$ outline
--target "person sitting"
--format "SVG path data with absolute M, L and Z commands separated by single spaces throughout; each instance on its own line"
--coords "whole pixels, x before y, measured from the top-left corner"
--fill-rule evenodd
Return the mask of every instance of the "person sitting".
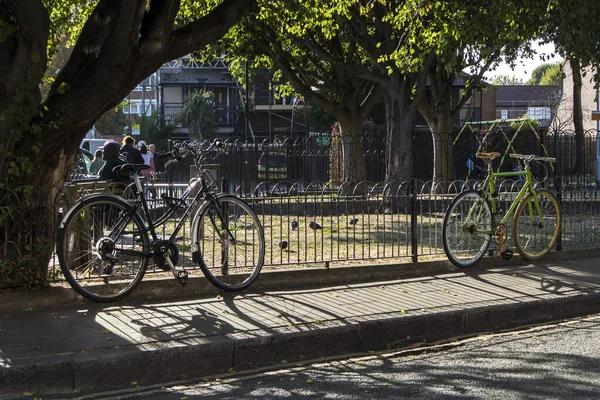
M 139 150 L 135 146 L 134 148 L 135 143 L 135 139 L 130 136 L 125 136 L 122 143 L 122 147 L 119 152 L 124 155 L 127 161 L 128 162 L 134 164 L 144 164 L 144 160 Z
M 165 177 L 166 171 L 165 162 L 160 158 L 161 154 L 156 151 L 156 147 L 154 144 L 150 144 L 148 148 L 150 152 L 153 156 L 153 159 L 155 178 L 156 181 L 166 180 Z
M 116 141 L 112 141 L 105 144 L 103 150 L 103 155 L 102 157 L 105 162 L 98 174 L 100 179 L 115 179 L 119 178 L 119 175 L 113 171 L 113 168 L 119 165 L 126 164 L 126 161 L 120 157 L 120 146 Z
M 99 171 L 103 165 L 104 164 L 103 157 L 103 153 L 102 148 L 98 148 L 95 152 L 95 153 L 90 166 L 90 174 L 97 175 L 98 175 Z
M 141 171 L 147 182 L 153 181 L 154 171 L 154 166 L 153 155 L 148 149 L 144 141 L 139 141 L 138 147 L 144 161 L 144 164 L 148 165 L 151 168 Z

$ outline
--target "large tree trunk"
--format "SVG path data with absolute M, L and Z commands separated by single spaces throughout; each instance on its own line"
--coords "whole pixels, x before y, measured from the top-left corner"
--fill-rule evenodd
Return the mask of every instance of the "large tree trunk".
M 454 179 L 453 148 L 451 141 L 452 119 L 455 114 L 459 112 L 461 106 L 470 96 L 470 91 L 466 91 L 462 98 L 454 98 L 453 88 L 456 75 L 448 71 L 443 63 L 435 62 L 428 71 L 429 83 L 429 96 L 425 97 L 419 105 L 419 110 L 427 122 L 432 135 L 433 159 L 432 190 L 436 190 L 441 184 L 441 189 L 445 191 L 449 182 Z
M 343 184 L 353 186 L 360 182 L 366 180 L 366 169 L 362 137 L 362 121 L 342 120 L 337 122 L 339 131 L 336 138 L 334 138 L 336 148 L 335 149 L 333 155 L 336 159 L 334 162 L 338 170 L 332 172 L 331 176 L 337 177 L 331 180 L 338 185 Z
M 396 93 L 386 93 L 385 97 L 387 128 L 385 146 L 386 170 L 386 184 L 388 189 L 380 206 L 380 212 L 388 213 L 403 212 L 410 212 L 410 202 L 403 201 L 399 196 L 408 195 L 409 181 L 413 176 L 412 129 L 412 124 L 415 112 L 410 115 L 408 105 L 401 96 L 395 96 Z
M 362 121 L 343 120 L 335 123 L 333 128 L 329 151 L 330 151 L 330 180 L 334 188 L 342 188 L 341 194 L 346 195 L 357 195 L 365 193 L 367 187 L 361 186 L 355 190 L 358 183 L 366 180 L 366 169 L 363 144 L 362 139 L 362 129 L 360 129 Z
M 399 183 L 405 182 L 411 178 L 413 174 L 412 166 L 413 162 L 412 145 L 412 121 L 408 122 L 406 116 L 401 99 L 390 96 L 386 101 L 386 112 L 387 128 L 385 153 L 386 161 L 386 181 L 389 182 L 395 181 Z
M 393 74 L 390 78 L 390 85 L 384 96 L 386 111 L 386 121 L 387 125 L 385 154 L 386 160 L 386 180 L 388 183 L 395 182 L 400 184 L 412 178 L 413 171 L 412 129 L 414 117 L 416 113 L 416 107 L 407 92 L 412 89 L 400 74 Z
M 5 188 L 0 189 L 1 204 L 6 208 L 1 216 L 3 229 L 0 233 L 0 243 L 5 244 L 0 265 L 0 287 L 34 287 L 43 286 L 47 281 L 47 271 L 53 251 L 58 218 L 59 205 L 61 198 L 61 190 L 66 178 L 65 172 L 73 169 L 74 158 L 61 150 L 51 152 L 43 148 L 39 153 L 39 162 L 32 168 L 24 167 L 16 174 L 6 170 L 0 171 Z M 38 133 L 27 132 L 23 136 L 30 141 L 23 140 L 13 147 L 11 162 L 22 162 L 36 154 L 36 135 L 52 134 L 44 130 Z M 64 148 L 72 150 L 77 148 L 78 142 L 64 144 Z
M 452 128 L 450 107 L 447 101 L 443 101 L 435 107 L 428 105 L 424 105 L 420 107 L 420 111 L 427 122 L 431 132 L 432 137 L 433 159 L 432 190 L 441 185 L 441 188 L 445 190 L 448 183 L 454 179 L 453 172 L 453 153 L 452 138 L 450 133 Z
M 576 157 L 574 169 L 574 172 L 578 174 L 585 174 L 585 134 L 583 124 L 582 95 L 582 85 L 581 66 L 578 59 L 570 59 L 570 64 L 572 72 L 573 88 L 573 119 L 575 131 L 575 152 Z

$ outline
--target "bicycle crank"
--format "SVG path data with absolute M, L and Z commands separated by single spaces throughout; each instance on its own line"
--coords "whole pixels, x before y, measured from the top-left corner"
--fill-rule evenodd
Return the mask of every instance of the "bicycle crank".
M 176 269 L 174 264 L 170 257 L 167 255 L 165 258 L 165 260 L 173 274 L 174 277 L 181 286 L 185 286 L 187 283 L 189 278 L 188 273 L 186 270 L 178 270 Z
M 156 266 L 164 271 L 168 271 L 172 269 L 171 265 L 177 265 L 179 261 L 179 252 L 177 247 L 174 243 L 170 243 L 165 240 L 159 240 L 154 243 L 153 248 L 154 258 L 154 262 Z M 170 263 L 166 260 L 168 259 L 172 262 Z

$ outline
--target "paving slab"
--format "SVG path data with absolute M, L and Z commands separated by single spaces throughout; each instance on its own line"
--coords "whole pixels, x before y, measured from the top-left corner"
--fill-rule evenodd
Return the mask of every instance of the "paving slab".
M 127 386 L 134 381 L 141 385 L 176 379 L 189 378 L 260 366 L 377 349 L 408 346 L 420 342 L 447 339 L 600 312 L 600 256 L 581 258 L 556 258 L 532 263 L 518 263 L 458 270 L 444 269 L 431 275 L 324 286 L 308 289 L 266 290 L 261 293 L 222 294 L 207 298 L 188 298 L 159 302 L 139 298 L 115 304 L 101 305 L 88 302 L 35 309 L 12 308 L 0 311 L 0 397 L 12 397 L 26 392 L 44 394 Z

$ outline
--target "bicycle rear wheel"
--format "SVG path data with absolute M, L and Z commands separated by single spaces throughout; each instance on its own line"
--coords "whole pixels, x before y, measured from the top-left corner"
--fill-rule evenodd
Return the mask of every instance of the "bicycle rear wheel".
M 193 222 L 192 241 L 197 247 L 197 252 L 194 257 L 203 272 L 209 281 L 219 288 L 226 291 L 238 291 L 247 287 L 256 279 L 264 263 L 265 243 L 263 229 L 259 219 L 250 207 L 243 200 L 231 195 L 219 196 L 217 206 L 209 201 L 200 209 Z M 219 217 L 218 207 L 223 218 Z
M 126 201 L 111 195 L 93 195 L 82 199 L 67 211 L 59 227 L 57 238 L 57 252 L 62 272 L 66 280 L 80 295 L 97 302 L 110 302 L 123 298 L 132 292 L 142 279 L 149 263 L 149 239 L 143 223 L 139 216 Z
M 544 189 L 540 189 L 535 192 L 535 196 L 531 193 L 521 200 L 517 208 L 513 217 L 512 230 L 513 239 L 516 249 L 523 258 L 527 260 L 534 260 L 538 259 L 550 251 L 558 239 L 560 230 L 561 220 L 561 212 L 558 200 L 552 192 Z M 535 204 L 536 197 L 540 210 L 540 214 L 538 214 Z
M 482 259 L 490 244 L 492 228 L 492 213 L 489 205 L 477 190 L 468 190 L 457 195 L 451 203 L 445 215 L 443 227 L 443 246 L 448 259 L 456 266 L 462 268 L 472 266 Z

